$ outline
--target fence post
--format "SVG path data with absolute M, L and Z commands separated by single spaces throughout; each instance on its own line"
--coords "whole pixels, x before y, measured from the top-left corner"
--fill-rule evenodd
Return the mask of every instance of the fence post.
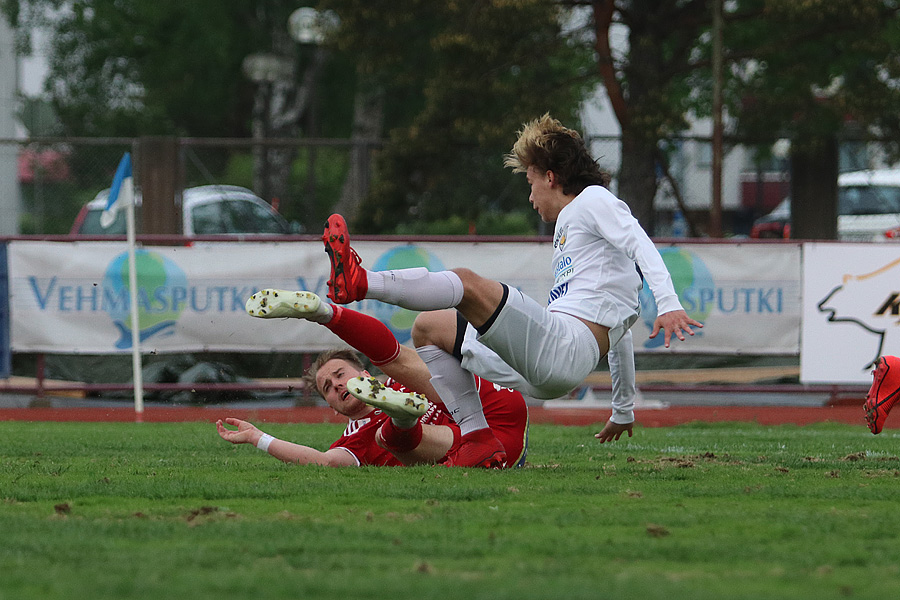
M 142 195 L 142 232 L 146 234 L 182 234 L 181 209 L 181 172 L 178 154 L 178 140 L 173 136 L 146 136 L 139 139 L 137 179 Z

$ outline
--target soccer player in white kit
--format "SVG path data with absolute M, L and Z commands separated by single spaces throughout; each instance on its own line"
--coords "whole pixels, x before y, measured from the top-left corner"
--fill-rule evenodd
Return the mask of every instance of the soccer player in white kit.
M 332 264 L 328 296 L 340 304 L 370 298 L 422 312 L 413 329 L 413 341 L 432 375 L 431 382 L 461 428 L 463 445 L 459 453 L 473 466 L 502 466 L 506 458 L 502 445 L 490 432 L 482 412 L 473 374 L 539 399 L 558 398 L 579 386 L 604 356 L 608 355 L 613 389 L 613 414 L 597 437 L 602 442 L 617 440 L 626 431 L 630 437 L 634 421 L 635 373 L 631 327 L 639 317 L 639 292 L 646 279 L 659 309 L 650 338 L 662 331 L 666 348 L 674 335 L 682 341 L 702 324 L 689 317 L 682 308 L 662 258 L 625 203 L 606 189 L 609 179 L 592 158 L 580 135 L 547 115 L 525 124 L 504 164 L 525 174 L 531 188 L 530 201 L 544 222 L 556 222 L 552 263 L 555 279 L 546 308 L 515 289 L 462 268 L 432 273 L 420 268 L 376 272 L 365 270 L 351 247 L 345 220 L 339 215 L 329 216 L 323 239 Z M 468 325 L 458 326 L 455 314 L 446 308 L 455 308 Z

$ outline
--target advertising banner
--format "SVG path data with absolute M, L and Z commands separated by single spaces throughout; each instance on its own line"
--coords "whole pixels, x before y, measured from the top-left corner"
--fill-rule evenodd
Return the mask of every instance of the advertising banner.
M 344 345 L 324 327 L 299 320 L 263 320 L 246 315 L 243 304 L 252 293 L 263 288 L 312 291 L 325 298 L 330 265 L 320 242 L 288 243 L 207 243 L 184 247 L 144 247 L 136 252 L 140 344 L 144 352 L 238 351 L 255 352 L 277 351 L 314 352 Z M 656 306 L 648 289 L 642 293 L 642 318 L 635 326 L 635 351 L 649 352 L 796 354 L 799 350 L 800 290 L 800 246 L 687 244 L 660 248 L 687 313 L 706 325 L 695 337 L 668 350 L 662 348 L 662 336 L 648 340 Z M 130 308 L 126 248 L 123 242 L 79 242 L 71 243 L 16 241 L 9 244 L 11 332 L 12 350 L 20 352 L 79 353 L 122 353 L 131 351 Z M 518 288 L 543 305 L 553 284 L 550 243 L 354 242 L 366 268 L 377 270 L 418 267 L 436 270 L 463 267 Z M 370 300 L 349 305 L 386 323 L 402 343 L 407 343 L 416 313 Z
M 670 349 L 664 349 L 662 335 L 648 339 L 656 314 L 655 302 L 646 284 L 641 295 L 642 317 L 634 327 L 635 352 L 723 353 L 728 354 L 797 354 L 799 350 L 800 322 L 800 246 L 785 244 L 686 244 L 659 248 L 683 307 L 690 316 L 705 325 L 684 342 L 675 341 Z
M 803 245 L 803 290 L 804 306 L 801 349 L 801 382 L 806 383 L 871 384 L 872 363 L 881 355 L 900 355 L 900 244 L 807 243 Z
M 245 314 L 244 303 L 253 292 L 265 288 L 312 291 L 326 299 L 329 262 L 321 243 L 301 243 L 211 243 L 182 247 L 145 247 L 136 252 L 140 341 L 143 352 L 239 351 L 262 352 L 274 351 L 313 352 L 346 346 L 325 328 L 302 320 L 262 320 Z M 17 241 L 10 243 L 10 296 L 12 348 L 19 352 L 78 353 L 126 353 L 132 350 L 126 245 L 121 242 L 87 242 L 65 243 Z M 508 279 L 539 298 L 549 290 L 549 264 L 549 244 L 448 244 L 414 245 L 402 243 L 361 242 L 354 245 L 368 267 L 377 270 L 423 266 L 435 271 L 465 264 L 478 264 L 485 276 Z M 384 321 L 401 341 L 407 343 L 416 313 L 370 300 L 351 306 Z

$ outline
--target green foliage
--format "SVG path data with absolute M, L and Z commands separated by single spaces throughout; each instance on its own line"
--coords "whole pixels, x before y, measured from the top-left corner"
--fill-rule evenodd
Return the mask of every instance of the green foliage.
M 536 217 L 533 213 L 515 212 L 506 213 L 494 212 L 484 212 L 474 221 L 469 221 L 459 216 L 452 216 L 445 219 L 430 221 L 420 221 L 398 225 L 394 233 L 401 235 L 468 235 L 472 234 L 483 235 L 512 235 L 531 236 L 537 233 Z
M 349 167 L 349 158 L 347 148 L 313 148 L 307 147 L 300 150 L 293 164 L 290 181 L 292 189 L 298 190 L 295 196 L 297 200 L 282 208 L 282 212 L 288 220 L 294 220 L 304 224 L 308 231 L 317 231 L 331 213 L 331 208 L 341 192 Z
M 878 131 L 891 137 L 900 134 L 900 117 L 895 109 L 900 102 L 898 57 L 900 53 L 900 13 L 894 1 L 864 0 L 856 2 L 830 2 L 823 0 L 800 2 L 785 0 L 764 2 L 752 0 L 740 3 L 741 11 L 754 15 L 753 19 L 736 19 L 726 24 L 724 37 L 729 55 L 735 57 L 726 92 L 733 114 L 737 116 L 741 133 L 758 136 L 787 136 L 799 143 L 848 131 L 847 124 L 851 123 L 861 131 Z
M 580 32 L 561 31 L 572 4 L 548 0 L 457 2 L 417 0 L 321 0 L 316 8 L 335 10 L 341 20 L 340 32 L 326 43 L 329 54 L 304 132 L 324 136 L 350 136 L 353 125 L 353 103 L 359 94 L 384 94 L 383 134 L 389 142 L 378 154 L 370 196 L 355 227 L 360 233 L 391 232 L 426 221 L 477 221 L 482 214 L 520 210 L 526 193 L 523 178 L 512 176 L 500 165 L 522 123 L 548 111 L 576 128 L 579 103 L 599 79 L 589 18 Z M 240 69 L 247 55 L 271 51 L 308 65 L 310 52 L 287 40 L 286 18 L 302 1 L 199 0 L 119 1 L 4 0 L 3 11 L 20 27 L 16 44 L 25 46 L 29 24 L 47 24 L 45 9 L 72 6 L 58 13 L 50 59 L 49 97 L 66 135 L 128 136 L 161 134 L 237 137 L 248 136 L 254 87 Z M 729 115 L 737 119 L 736 134 L 768 139 L 786 136 L 811 143 L 836 133 L 882 135 L 900 149 L 900 85 L 900 20 L 894 0 L 829 1 L 825 0 L 743 0 L 725 4 L 726 94 Z M 652 175 L 659 140 L 684 130 L 688 115 L 709 116 L 712 92 L 709 1 L 695 0 L 665 3 L 642 1 L 614 2 L 615 22 L 628 28 L 628 51 L 612 58 L 627 114 L 619 189 L 644 221 L 656 191 Z M 317 221 L 341 183 L 327 180 L 328 193 L 288 201 Z M 24 115 L 34 123 L 45 120 L 46 107 L 28 106 Z
M 75 216 L 82 203 L 83 195 L 79 195 L 71 183 L 37 183 L 22 185 L 22 192 L 23 210 L 20 226 L 21 233 L 26 234 L 46 233 L 51 234 L 64 234 L 70 231 Z
M 86 0 L 72 4 L 71 10 L 59 12 L 53 24 L 55 33 L 49 58 L 50 76 L 48 91 L 68 135 L 125 136 L 171 134 L 233 136 L 246 135 L 252 97 L 252 85 L 241 72 L 241 62 L 252 52 L 273 51 L 272 27 L 276 22 L 286 38 L 286 19 L 297 3 L 281 0 L 256 5 L 239 0 L 213 0 L 140 2 L 133 0 L 113 2 Z M 7 9 L 25 26 L 41 20 L 41 10 L 59 4 L 57 0 L 29 1 L 31 11 L 19 11 L 22 1 L 9 0 Z
M 341 19 L 338 47 L 357 58 L 360 71 L 385 91 L 385 127 L 390 139 L 378 158 L 378 175 L 356 228 L 362 232 L 388 232 L 405 223 L 440 220 L 453 216 L 470 222 L 487 210 L 507 210 L 520 207 L 524 197 L 505 193 L 511 176 L 502 166 L 502 155 L 509 150 L 522 123 L 549 111 L 572 125 L 581 97 L 596 78 L 592 73 L 590 49 L 565 43 L 557 18 L 562 10 L 558 4 L 544 0 L 520 2 L 439 3 L 411 0 L 399 11 L 394 1 L 329 0 L 323 4 L 335 10 Z
M 253 175 L 253 156 L 249 153 L 233 153 L 228 159 L 226 167 L 224 172 L 225 180 L 234 185 L 238 185 L 252 189 Z
M 249 446 L 231 446 L 217 437 L 211 424 L 110 424 L 0 422 L 0 527 L 5 534 L 0 553 L 4 597 L 53 599 L 194 597 L 317 598 L 582 598 L 711 599 L 896 597 L 900 589 L 898 570 L 890 558 L 900 539 L 900 530 L 892 518 L 900 465 L 893 433 L 872 436 L 861 426 L 826 425 L 765 427 L 751 424 L 694 424 L 672 428 L 637 428 L 634 437 L 601 446 L 591 435 L 597 428 L 532 426 L 528 467 L 500 472 L 433 467 L 336 469 L 284 465 Z M 265 425 L 264 429 L 281 438 L 323 448 L 339 435 L 342 425 Z
M 550 1 L 455 3 L 325 0 L 316 8 L 337 10 L 342 30 L 326 43 L 329 53 L 306 129 L 318 136 L 350 136 L 357 93 L 384 93 L 383 130 L 391 141 L 379 154 L 361 232 L 392 231 L 399 223 L 459 217 L 473 221 L 483 212 L 518 210 L 523 202 L 524 179 L 513 186 L 501 163 L 522 123 L 549 111 L 572 125 L 583 93 L 595 82 L 590 48 L 567 43 L 557 18 L 565 9 Z M 160 134 L 227 137 L 248 136 L 254 88 L 240 70 L 244 57 L 257 52 L 285 53 L 286 21 L 297 2 L 256 2 L 211 0 L 113 3 L 86 0 L 59 14 L 50 58 L 50 97 L 67 135 L 131 136 Z M 320 178 L 316 165 L 316 189 L 284 203 L 289 217 L 304 222 L 321 220 L 338 197 L 342 181 L 332 178 L 347 173 L 344 156 Z M 23 25 L 38 23 L 42 9 L 56 6 L 59 0 L 8 1 L 5 8 Z M 309 61 L 308 49 L 293 48 L 301 65 Z

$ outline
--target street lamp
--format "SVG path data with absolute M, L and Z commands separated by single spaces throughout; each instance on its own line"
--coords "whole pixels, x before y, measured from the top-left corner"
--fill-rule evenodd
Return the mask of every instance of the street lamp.
M 263 141 L 269 137 L 270 131 L 269 127 L 272 91 L 272 87 L 276 82 L 291 78 L 293 73 L 293 64 L 291 60 L 285 57 L 269 53 L 258 53 L 247 56 L 242 63 L 242 69 L 244 73 L 255 85 L 255 93 L 251 123 L 252 137 L 257 141 Z M 256 164 L 259 170 L 257 179 L 254 183 L 255 190 L 261 197 L 266 198 L 270 197 L 269 182 L 269 167 L 268 152 L 266 148 L 260 144 L 255 144 L 253 150 Z
M 285 57 L 268 53 L 258 53 L 247 56 L 242 63 L 242 69 L 245 75 L 256 84 L 271 83 L 291 77 L 293 73 L 293 66 L 291 60 Z
M 294 40 L 301 44 L 321 45 L 328 34 L 338 26 L 339 20 L 336 14 L 332 11 L 319 11 L 311 7 L 301 7 L 294 11 L 288 19 L 288 30 Z
M 298 114 L 306 114 L 306 136 L 316 134 L 315 93 L 318 73 L 324 63 L 326 52 L 322 45 L 326 39 L 339 25 L 339 19 L 333 11 L 319 11 L 311 7 L 300 7 L 291 13 L 288 19 L 288 33 L 301 46 L 313 47 L 312 61 L 307 65 L 301 81 L 300 88 L 303 93 L 298 94 L 297 103 Z M 311 207 L 315 205 L 316 187 L 316 164 L 317 154 L 315 146 L 308 146 L 307 151 L 307 174 L 303 201 Z
M 273 201 L 285 195 L 291 160 L 291 150 L 270 148 L 265 143 L 269 138 L 293 136 L 304 113 L 312 124 L 313 119 L 308 108 L 312 102 L 315 77 L 324 61 L 324 50 L 319 46 L 338 23 L 332 11 L 320 12 L 310 7 L 303 7 L 293 11 L 287 21 L 287 32 L 294 43 L 315 48 L 313 58 L 300 77 L 300 57 L 290 51 L 291 44 L 287 36 L 273 32 L 273 46 L 277 51 L 251 54 L 242 61 L 242 72 L 256 85 L 251 121 L 254 162 L 254 187 L 260 196 Z

